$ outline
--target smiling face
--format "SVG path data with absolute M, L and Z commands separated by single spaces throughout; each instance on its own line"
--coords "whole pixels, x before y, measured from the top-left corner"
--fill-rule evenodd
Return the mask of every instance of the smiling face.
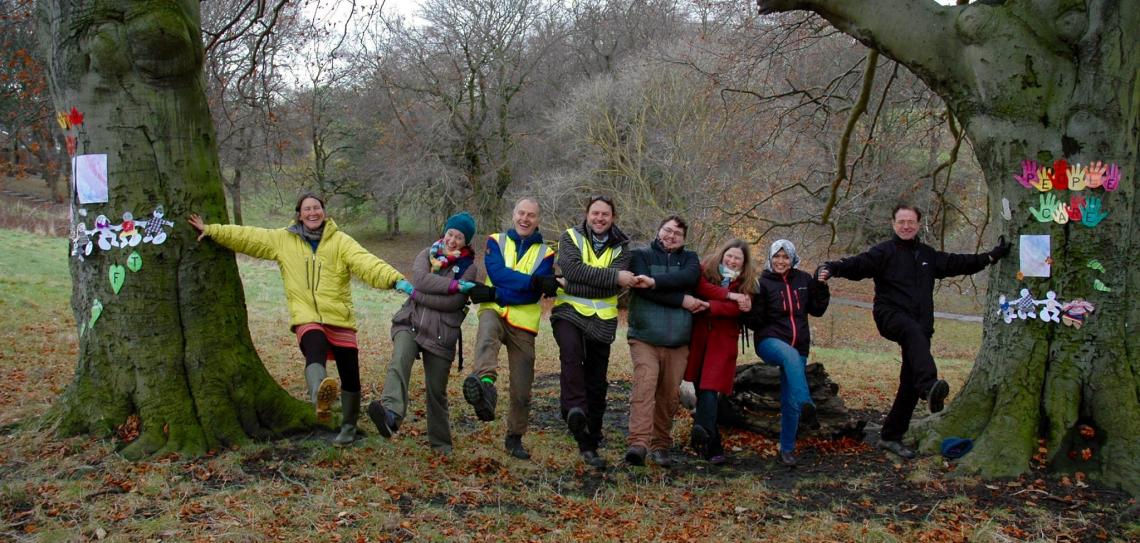
M 734 271 L 739 271 L 743 268 L 744 262 L 744 255 L 742 249 L 735 247 L 731 247 L 724 252 L 721 264 L 727 268 Z
M 609 230 L 613 223 L 614 219 L 613 207 L 605 201 L 597 200 L 591 204 L 587 210 L 586 217 L 586 222 L 593 234 L 598 235 L 603 235 Z
M 539 225 L 540 217 L 540 212 L 538 203 L 532 200 L 525 199 L 519 201 L 514 208 L 513 217 L 513 225 L 516 232 L 519 236 L 524 238 L 532 235 Z
M 310 197 L 302 200 L 298 214 L 298 221 L 302 223 L 304 227 L 310 230 L 315 230 L 321 227 L 325 220 L 325 211 L 321 202 L 315 198 Z
M 786 274 L 791 267 L 792 260 L 782 248 L 776 254 L 771 257 L 771 267 L 774 272 L 781 275 Z
M 658 234 L 658 238 L 663 248 L 667 251 L 674 251 L 683 246 L 685 239 L 685 229 L 672 220 L 669 220 L 660 227 Z
M 466 244 L 465 235 L 456 229 L 450 228 L 444 234 L 443 240 L 448 252 L 456 252 L 462 249 Z
M 895 233 L 903 240 L 911 240 L 915 238 L 918 232 L 919 226 L 918 214 L 914 211 L 909 209 L 899 209 L 895 214 L 892 224 Z

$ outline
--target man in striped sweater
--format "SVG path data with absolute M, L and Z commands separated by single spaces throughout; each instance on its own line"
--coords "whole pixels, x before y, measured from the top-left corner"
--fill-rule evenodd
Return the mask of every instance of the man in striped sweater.
M 602 421 L 606 409 L 607 373 L 611 345 L 616 335 L 618 311 L 617 298 L 622 289 L 636 284 L 635 276 L 628 269 L 630 253 L 627 249 L 628 237 L 615 225 L 616 211 L 613 201 L 607 196 L 594 196 L 588 201 L 584 223 L 567 230 L 560 238 L 557 263 L 562 275 L 562 287 L 558 290 L 551 318 L 554 336 L 560 350 L 561 370 L 561 413 L 577 443 L 581 457 L 590 466 L 601 469 L 607 464 L 597 451 L 602 434 Z

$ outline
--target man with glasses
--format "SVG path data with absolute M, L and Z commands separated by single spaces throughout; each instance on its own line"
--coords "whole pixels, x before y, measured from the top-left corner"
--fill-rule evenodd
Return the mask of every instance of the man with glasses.
M 684 249 L 687 224 L 680 216 L 670 216 L 660 223 L 656 239 L 646 248 L 634 251 L 629 269 L 637 275 L 628 312 L 628 340 L 634 372 L 629 421 L 629 448 L 624 458 L 629 465 L 642 466 L 647 458 L 662 468 L 674 464 L 668 452 L 672 445 L 672 422 L 679 404 L 679 389 L 687 364 L 693 314 L 708 309 L 709 304 L 691 295 L 697 285 L 701 271 L 697 253 Z
M 916 453 L 901 443 L 919 399 L 927 400 L 931 414 L 940 412 L 949 393 L 949 383 L 937 377 L 937 368 L 930 352 L 933 323 L 933 292 L 935 280 L 953 276 L 974 274 L 1008 255 L 1011 248 L 1004 238 L 989 253 L 973 254 L 954 254 L 938 251 L 918 240 L 921 211 L 914 206 L 899 204 L 892 212 L 893 239 L 876 245 L 864 253 L 824 264 L 819 271 L 819 279 L 825 281 L 831 276 L 853 280 L 873 279 L 875 287 L 873 315 L 877 328 L 883 337 L 900 345 L 902 352 L 902 364 L 899 387 L 882 429 L 879 447 L 905 458 L 913 458 Z
M 551 318 L 553 333 L 559 348 L 561 365 L 560 384 L 560 401 L 562 415 L 578 445 L 580 455 L 587 464 L 600 470 L 607 464 L 597 451 L 602 435 L 602 424 L 607 405 L 606 398 L 608 385 L 607 376 L 610 347 L 615 338 L 618 318 L 618 296 L 623 289 L 635 284 L 635 275 L 627 270 L 630 254 L 626 249 L 629 239 L 616 225 L 616 207 L 608 196 L 593 196 L 587 202 L 585 218 L 581 225 L 566 230 L 560 238 L 557 263 L 562 276 Z

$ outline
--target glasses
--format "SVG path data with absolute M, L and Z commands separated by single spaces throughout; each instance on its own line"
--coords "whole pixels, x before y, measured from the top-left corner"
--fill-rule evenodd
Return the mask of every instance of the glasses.
M 660 232 L 662 236 L 675 237 L 684 237 L 686 231 L 670 227 L 663 227 Z
M 901 226 L 915 226 L 919 224 L 919 222 L 914 220 L 896 220 L 895 223 Z

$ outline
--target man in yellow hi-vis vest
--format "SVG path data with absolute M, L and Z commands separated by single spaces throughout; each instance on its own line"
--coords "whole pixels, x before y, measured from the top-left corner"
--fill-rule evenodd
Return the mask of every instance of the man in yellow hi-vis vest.
M 559 289 L 551 316 L 553 332 L 560 351 L 561 370 L 560 381 L 561 386 L 560 401 L 562 415 L 577 443 L 581 457 L 588 465 L 600 469 L 605 467 L 606 461 L 596 452 L 602 436 L 602 422 L 606 407 L 608 365 L 611 345 L 615 338 L 618 318 L 617 297 L 623 288 L 637 284 L 634 274 L 627 270 L 630 254 L 626 249 L 629 239 L 615 224 L 616 210 L 612 200 L 605 196 L 593 196 L 587 203 L 585 219 L 582 224 L 566 231 L 560 238 L 558 264 L 564 287 Z
M 492 234 L 488 237 L 484 261 L 487 274 L 485 286 L 471 290 L 472 300 L 481 303 L 478 315 L 479 326 L 476 339 L 474 368 L 463 384 L 463 396 L 474 408 L 478 418 L 483 421 L 494 421 L 497 393 L 494 385 L 497 379 L 498 354 L 501 346 L 506 345 L 510 378 L 510 401 L 505 448 L 514 458 L 529 459 L 530 455 L 522 443 L 522 436 L 527 430 L 534 373 L 535 345 L 542 309 L 538 302 L 543 294 L 553 298 L 558 285 L 553 275 L 554 250 L 545 245 L 538 229 L 540 221 L 540 206 L 535 199 L 523 198 L 516 203 L 512 215 L 513 227 L 504 232 Z

